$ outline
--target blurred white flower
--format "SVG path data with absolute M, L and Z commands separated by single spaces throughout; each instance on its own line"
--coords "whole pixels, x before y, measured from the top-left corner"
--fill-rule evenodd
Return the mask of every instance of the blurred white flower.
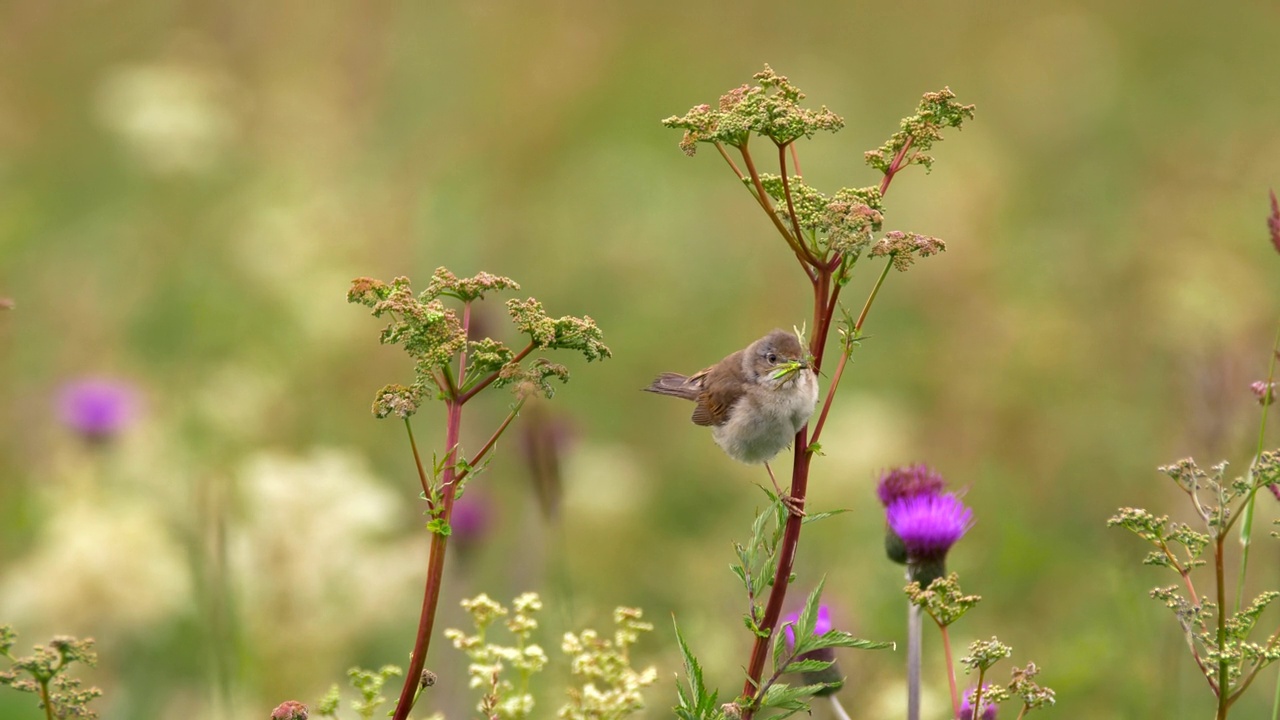
M 167 533 L 165 520 L 145 503 L 107 503 L 90 493 L 83 500 L 58 503 L 32 552 L 6 571 L 0 589 L 0 615 L 28 628 L 41 627 L 72 634 L 101 633 L 107 628 L 124 631 L 144 630 L 191 606 L 191 580 L 183 548 Z
M 239 604 L 251 646 L 261 650 L 263 663 L 275 674 L 309 682 L 331 670 L 331 665 L 346 661 L 350 642 L 396 613 L 390 611 L 413 601 L 425 566 L 427 544 L 422 536 L 401 538 L 392 533 L 401 525 L 396 518 L 401 502 L 416 508 L 410 496 L 403 496 L 375 479 L 362 457 L 345 451 L 319 448 L 304 458 L 268 452 L 249 459 L 240 475 L 238 491 L 243 510 L 228 529 L 233 585 L 242 596 Z
M 172 63 L 124 66 L 111 70 L 100 84 L 97 100 L 99 118 L 108 128 L 118 134 L 146 167 L 159 174 L 197 173 L 211 169 L 235 134 L 235 118 L 228 109 L 231 84 L 228 78 L 212 69 L 193 65 Z

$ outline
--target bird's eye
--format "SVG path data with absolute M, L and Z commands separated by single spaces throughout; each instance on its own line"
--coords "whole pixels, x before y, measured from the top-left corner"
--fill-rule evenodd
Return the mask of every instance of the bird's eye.
M 779 361 L 777 355 L 773 353 L 768 353 L 766 360 L 771 364 L 775 364 Z

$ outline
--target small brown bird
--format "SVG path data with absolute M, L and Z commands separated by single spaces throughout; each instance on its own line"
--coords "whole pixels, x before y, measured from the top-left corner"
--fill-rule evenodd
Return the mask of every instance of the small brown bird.
M 663 373 L 645 391 L 693 400 L 697 403 L 691 419 L 697 425 L 710 426 L 716 443 L 732 458 L 750 464 L 765 463 L 790 444 L 796 434 L 808 421 L 816 407 L 818 388 L 816 374 L 809 366 L 807 351 L 795 334 L 775 330 L 743 349 L 733 353 L 714 365 L 688 377 L 675 373 Z

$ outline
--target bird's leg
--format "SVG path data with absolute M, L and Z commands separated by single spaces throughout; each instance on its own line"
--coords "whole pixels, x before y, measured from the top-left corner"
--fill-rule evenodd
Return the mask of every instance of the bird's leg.
M 764 465 L 769 475 L 778 497 L 788 509 L 791 514 L 800 517 L 805 517 L 805 513 L 803 509 L 803 502 L 783 490 L 778 483 L 768 462 L 765 462 Z

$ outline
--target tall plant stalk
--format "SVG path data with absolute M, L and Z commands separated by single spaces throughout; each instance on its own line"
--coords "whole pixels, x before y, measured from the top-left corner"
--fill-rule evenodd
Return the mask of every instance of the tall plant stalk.
M 535 299 L 513 300 L 506 304 L 513 323 L 530 340 L 517 352 L 490 338 L 471 340 L 472 303 L 492 291 L 520 288 L 513 280 L 484 273 L 463 280 L 439 267 L 426 291 L 415 295 L 404 277 L 387 284 L 366 277 L 354 280 L 347 299 L 371 308 L 375 316 L 391 319 L 381 338 L 383 343 L 402 344 L 415 361 L 415 381 L 412 386 L 388 385 L 378 392 L 374 405 L 375 416 L 382 418 L 394 415 L 403 419 L 429 518 L 427 528 L 431 533 L 430 550 L 419 621 L 405 682 L 393 713 L 394 720 L 406 720 L 419 696 L 441 591 L 454 505 L 465 484 L 478 471 L 531 394 L 552 395 L 551 379 L 568 380 L 568 370 L 541 357 L 530 358 L 537 350 L 570 349 L 582 353 L 588 361 L 608 357 L 611 353 L 601 340 L 601 333 L 589 317 L 549 318 Z M 464 405 L 490 386 L 513 388 L 518 398 L 506 417 L 476 453 L 467 458 L 461 448 Z M 409 418 L 430 395 L 444 402 L 446 419 L 444 459 L 425 467 Z M 445 296 L 462 302 L 461 316 L 440 301 Z

